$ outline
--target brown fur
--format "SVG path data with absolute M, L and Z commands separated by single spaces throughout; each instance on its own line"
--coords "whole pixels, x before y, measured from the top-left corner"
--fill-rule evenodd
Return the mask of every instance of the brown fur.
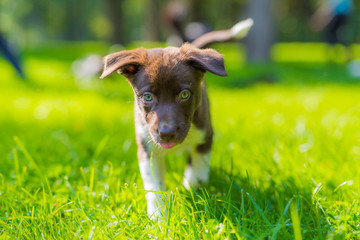
M 135 119 L 137 123 L 146 126 L 153 141 L 156 143 L 171 141 L 181 144 L 185 139 L 192 123 L 198 128 L 206 131 L 204 142 L 197 147 L 198 152 L 205 153 L 211 150 L 213 132 L 210 119 L 209 106 L 205 85 L 203 78 L 206 71 L 222 76 L 226 76 L 223 59 L 222 55 L 212 49 L 199 49 L 189 44 L 185 44 L 180 48 L 170 47 L 163 49 L 158 48 L 154 49 L 146 50 L 142 48 L 110 54 L 105 58 L 104 69 L 101 79 L 116 71 L 126 76 L 134 91 L 136 104 L 135 111 Z M 137 136 L 138 151 L 139 159 L 141 159 L 142 152 L 147 152 L 146 145 L 142 136 Z M 174 128 L 174 133 L 169 140 L 161 134 L 162 126 Z M 185 88 L 191 92 L 191 97 L 186 100 L 179 99 L 179 95 Z M 153 99 L 151 103 L 144 101 L 144 93 L 152 93 Z

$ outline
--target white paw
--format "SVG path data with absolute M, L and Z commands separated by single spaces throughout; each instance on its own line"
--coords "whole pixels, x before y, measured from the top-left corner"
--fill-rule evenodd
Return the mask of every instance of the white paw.
M 146 194 L 147 204 L 147 213 L 150 219 L 153 220 L 157 220 L 161 219 L 162 216 L 161 211 L 163 204 L 161 200 L 161 195 L 157 193 L 149 192 Z
M 197 188 L 200 184 L 200 182 L 206 184 L 208 183 L 209 179 L 209 173 L 208 169 L 203 169 L 199 171 L 194 171 L 194 169 L 192 167 L 188 166 L 185 171 L 184 175 L 183 186 L 187 189 L 193 188 Z
M 198 181 L 191 181 L 185 178 L 184 178 L 183 182 L 183 186 L 188 190 L 191 188 L 197 188 L 199 185 Z

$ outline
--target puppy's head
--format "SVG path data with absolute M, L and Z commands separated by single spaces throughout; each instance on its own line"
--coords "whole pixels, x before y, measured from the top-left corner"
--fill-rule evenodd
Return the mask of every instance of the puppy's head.
M 185 44 L 180 48 L 170 47 L 162 49 L 152 49 L 148 50 L 141 48 L 127 51 L 127 50 L 111 54 L 105 57 L 104 64 L 104 68 L 101 79 L 117 71 L 126 77 L 133 88 L 135 95 L 135 102 L 149 130 L 152 140 L 165 148 L 170 148 L 184 141 L 190 128 L 195 111 L 199 106 L 201 102 L 201 87 L 204 74 L 207 71 L 220 76 L 227 76 L 224 67 L 224 61 L 222 55 L 212 49 L 198 49 L 189 44 Z

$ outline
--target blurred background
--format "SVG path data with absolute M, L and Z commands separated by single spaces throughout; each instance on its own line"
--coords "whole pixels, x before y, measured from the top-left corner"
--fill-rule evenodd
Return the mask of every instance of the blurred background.
M 337 2 L 346 2 L 354 6 L 342 7 L 351 9 L 342 11 L 344 15 L 349 14 L 347 21 L 339 31 L 342 41 L 349 43 L 359 41 L 359 1 L 321 0 L 252 0 L 232 0 L 227 1 L 213 0 L 206 1 L 200 0 L 185 0 L 173 2 L 162 0 L 110 0 L 102 1 L 90 0 L 68 1 L 55 0 L 51 1 L 33 0 L 2 0 L 0 12 L 0 28 L 2 33 L 9 41 L 24 47 L 31 47 L 35 44 L 40 44 L 45 41 L 65 40 L 72 41 L 105 41 L 125 45 L 135 41 L 143 40 L 152 41 L 165 41 L 174 31 L 169 14 L 185 25 L 191 22 L 200 22 L 210 29 L 220 29 L 229 28 L 238 20 L 247 17 L 255 17 L 257 27 L 265 30 L 271 28 L 271 34 L 277 42 L 301 41 L 306 42 L 316 42 L 324 40 L 318 32 L 312 30 L 309 21 L 311 17 L 323 4 Z M 328 7 L 331 12 L 331 6 Z M 325 14 L 322 18 L 326 18 Z
M 128 47 L 139 41 L 164 42 L 173 45 L 177 45 L 183 40 L 190 41 L 205 32 L 209 31 L 229 28 L 238 21 L 251 16 L 255 21 L 255 25 L 244 43 L 247 50 L 247 59 L 251 62 L 260 62 L 272 60 L 280 60 L 292 56 L 291 52 L 296 46 L 290 45 L 283 49 L 277 49 L 275 43 L 294 42 L 312 43 L 325 42 L 333 44 L 342 44 L 334 54 L 335 61 L 348 61 L 359 57 L 358 49 L 352 45 L 360 42 L 360 1 L 344 0 L 251 0 L 230 0 L 225 2 L 220 0 L 188 0 L 176 1 L 154 0 L 110 0 L 102 1 L 90 0 L 68 1 L 54 0 L 50 2 L 41 0 L 2 0 L 0 11 L 0 32 L 2 40 L 2 49 L 7 48 L 14 54 L 14 59 L 25 55 L 35 49 L 56 48 L 59 42 L 94 42 L 106 44 L 117 44 L 117 49 Z M 295 61 L 304 58 L 314 58 L 314 61 L 324 61 L 332 56 L 321 51 L 322 46 L 313 48 L 309 45 L 308 51 L 294 56 Z M 351 48 L 343 52 L 346 47 Z M 75 52 L 72 57 L 77 57 Z
M 132 93 L 125 81 L 111 81 L 123 77 L 116 74 L 104 80 L 99 79 L 102 66 L 102 57 L 112 52 L 139 47 L 163 47 L 169 45 L 179 46 L 185 41 L 191 41 L 208 31 L 226 29 L 230 28 L 239 21 L 251 17 L 255 23 L 247 37 L 241 40 L 228 43 L 219 43 L 210 45 L 225 56 L 225 63 L 229 77 L 221 79 L 208 74 L 207 79 L 210 89 L 225 88 L 244 88 L 256 85 L 274 85 L 302 87 L 320 86 L 324 87 L 328 84 L 358 84 L 360 79 L 360 2 L 349 0 L 228 0 L 180 0 L 176 1 L 154 0 L 108 0 L 104 1 L 88 0 L 71 1 L 67 0 L 0 0 L 0 81 L 3 106 L 1 110 L 4 121 L 26 123 L 26 119 L 49 120 L 49 124 L 58 123 L 62 118 L 67 119 L 61 124 L 66 125 L 70 120 L 63 114 L 66 108 L 62 100 L 85 94 L 90 99 L 77 102 L 84 108 L 93 111 L 89 102 L 95 101 L 93 96 L 103 97 L 116 103 L 121 102 L 131 109 Z M 132 114 L 130 110 L 128 118 L 122 117 L 131 123 Z M 18 135 L 17 130 L 9 135 Z M 104 119 L 109 113 L 103 113 Z M 68 115 L 74 114 L 72 109 Z M 48 119 L 52 116 L 54 121 Z
M 81 157 L 80 166 L 90 164 L 87 160 L 92 156 L 98 140 L 111 133 L 113 146 L 120 143 L 124 147 L 113 153 L 110 148 L 108 153 L 118 159 L 128 156 L 130 160 L 134 158 L 136 149 L 133 133 L 132 107 L 133 103 L 132 91 L 122 76 L 115 74 L 104 80 L 99 80 L 103 56 L 113 52 L 142 46 L 147 48 L 181 44 L 185 41 L 191 41 L 208 31 L 228 29 L 241 20 L 251 17 L 255 23 L 247 37 L 239 41 L 210 45 L 225 56 L 225 63 L 229 77 L 221 78 L 208 74 L 206 78 L 210 94 L 218 101 L 233 102 L 242 95 L 242 106 L 257 106 L 251 109 L 244 108 L 245 115 L 258 117 L 258 113 L 265 110 L 269 97 L 264 93 L 281 94 L 281 102 L 298 101 L 296 97 L 287 95 L 292 92 L 298 92 L 306 103 L 305 108 L 316 109 L 320 100 L 316 96 L 321 96 L 329 87 L 336 86 L 339 95 L 345 95 L 349 84 L 354 92 L 360 80 L 360 2 L 348 0 L 231 0 L 190 0 L 176 1 L 154 0 L 108 0 L 104 1 L 86 0 L 71 1 L 67 0 L 0 0 L 0 98 L 0 122 L 4 129 L 0 135 L 4 148 L 0 150 L 0 154 L 7 155 L 14 145 L 12 137 L 16 136 L 32 145 L 33 149 L 40 157 L 44 154 L 43 144 L 44 138 L 55 152 L 70 151 L 68 158 L 70 164 Z M 229 124 L 244 120 L 230 120 L 231 107 L 224 109 L 214 102 L 214 111 L 223 113 Z M 224 144 L 232 144 L 231 128 L 226 128 L 222 131 Z M 57 144 L 50 145 L 52 141 L 61 142 L 66 150 L 61 150 Z M 271 108 L 277 115 L 279 104 Z M 255 128 L 253 120 L 249 120 L 250 128 Z M 215 128 L 220 129 L 216 122 L 222 122 L 214 118 Z M 272 121 L 271 114 L 262 116 Z M 235 91 L 224 98 L 226 91 Z M 303 91 L 311 92 L 303 95 Z M 53 162 L 58 163 L 56 157 Z
M 330 85 L 336 85 L 340 95 L 342 87 L 358 85 L 360 78 L 360 2 L 349 0 L 226 0 L 180 0 L 176 1 L 154 0 L 108 0 L 104 1 L 88 0 L 71 1 L 67 0 L 0 0 L 0 100 L 2 104 L 0 111 L 0 120 L 7 129 L 3 133 L 3 143 L 8 142 L 8 147 L 4 149 L 4 155 L 13 145 L 12 136 L 21 135 L 25 138 L 32 139 L 34 132 L 27 132 L 22 129 L 41 129 L 45 135 L 50 131 L 48 127 L 56 131 L 63 128 L 68 129 L 70 135 L 91 130 L 98 131 L 103 127 L 102 132 L 92 134 L 103 136 L 112 131 L 119 121 L 126 127 L 132 126 L 132 91 L 121 75 L 115 74 L 103 80 L 99 80 L 103 56 L 113 52 L 142 46 L 147 48 L 171 45 L 179 46 L 185 41 L 192 41 L 200 35 L 213 30 L 229 29 L 236 23 L 247 18 L 253 18 L 255 23 L 247 37 L 238 41 L 210 45 L 225 56 L 225 63 L 229 77 L 220 79 L 208 73 L 206 79 L 210 92 L 221 95 L 225 89 L 238 90 L 245 96 L 250 92 L 257 91 L 260 96 L 262 92 L 271 91 L 284 93 L 295 87 L 300 93 L 304 88 L 320 93 Z M 136 150 L 131 127 L 128 136 L 122 136 L 126 149 Z M 228 95 L 228 102 L 234 101 L 239 92 Z M 256 112 L 266 99 L 258 98 L 258 108 L 250 110 Z M 117 113 L 119 104 L 125 108 Z M 306 96 L 312 105 L 312 96 Z M 261 86 L 254 90 L 251 86 Z M 275 91 L 274 86 L 282 88 Z M 248 103 L 254 98 L 248 98 Z M 90 145 L 95 143 L 89 140 Z M 91 128 L 95 124 L 97 128 Z

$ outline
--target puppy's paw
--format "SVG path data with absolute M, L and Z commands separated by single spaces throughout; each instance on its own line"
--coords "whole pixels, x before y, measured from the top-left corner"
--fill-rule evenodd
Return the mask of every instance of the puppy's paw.
M 150 219 L 154 221 L 162 222 L 163 220 L 168 214 L 166 206 L 168 206 L 169 201 L 168 200 L 165 194 L 159 193 L 149 192 L 146 194 L 147 204 L 147 214 Z
M 158 220 L 162 218 L 161 210 L 163 206 L 163 203 L 161 199 L 161 195 L 157 193 L 150 192 L 146 194 L 147 204 L 147 213 L 150 219 L 153 220 Z
M 209 172 L 207 171 L 193 171 L 195 170 L 190 167 L 187 167 L 185 171 L 184 177 L 183 184 L 184 187 L 189 190 L 191 186 L 191 188 L 197 188 L 201 185 L 199 184 L 207 184 L 209 179 Z
M 190 188 L 197 188 L 199 186 L 199 182 L 197 181 L 189 181 L 188 179 L 184 178 L 183 182 L 183 186 L 188 190 L 190 190 Z
M 147 211 L 148 216 L 151 220 L 155 220 L 155 221 L 161 218 L 161 213 L 158 208 L 158 207 L 155 206 L 155 204 L 149 204 L 148 202 Z
M 188 166 L 185 170 L 183 182 L 183 186 L 188 190 L 190 189 L 190 185 L 193 189 L 194 188 L 198 187 L 199 183 L 193 172 L 193 170 L 191 166 Z

